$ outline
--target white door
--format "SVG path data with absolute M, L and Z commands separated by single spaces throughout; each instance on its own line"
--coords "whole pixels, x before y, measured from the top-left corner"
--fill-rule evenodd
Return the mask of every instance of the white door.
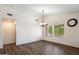
M 16 43 L 16 34 L 15 36 L 16 32 L 15 29 L 16 29 L 15 25 L 16 26 L 13 21 L 9 20 L 11 19 L 7 20 L 9 19 L 4 19 L 2 23 L 3 33 L 3 44 L 6 45 L 4 44 L 9 44 Z

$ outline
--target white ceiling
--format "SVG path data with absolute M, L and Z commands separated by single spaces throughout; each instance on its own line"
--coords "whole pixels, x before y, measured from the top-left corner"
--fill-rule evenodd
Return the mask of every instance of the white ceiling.
M 44 9 L 46 14 L 59 13 L 74 12 L 75 12 L 79 11 L 79 4 L 39 4 L 37 5 L 34 4 L 30 5 L 24 5 L 24 6 L 29 8 L 39 13 L 41 13 L 42 9 Z
M 25 11 L 29 11 L 34 13 L 37 14 L 41 14 L 42 9 L 44 9 L 46 14 L 53 14 L 57 13 L 55 14 L 60 13 L 64 13 L 71 12 L 75 12 L 79 11 L 79 4 L 18 4 L 20 5 L 16 4 L 14 5 L 7 5 L 10 6 L 19 7 L 20 9 L 24 9 Z

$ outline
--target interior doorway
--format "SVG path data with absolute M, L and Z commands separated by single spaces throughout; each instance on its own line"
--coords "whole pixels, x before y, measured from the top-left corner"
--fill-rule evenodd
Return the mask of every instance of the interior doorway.
M 2 23 L 3 35 L 3 53 L 7 54 L 11 54 L 10 53 L 12 54 L 15 53 L 16 45 L 16 20 L 15 19 L 3 18 Z M 10 49 L 13 49 L 13 52 L 10 52 Z

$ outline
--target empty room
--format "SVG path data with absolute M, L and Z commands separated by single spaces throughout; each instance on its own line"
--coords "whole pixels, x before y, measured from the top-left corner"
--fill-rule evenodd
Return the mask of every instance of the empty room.
M 0 4 L 0 55 L 79 55 L 79 4 Z

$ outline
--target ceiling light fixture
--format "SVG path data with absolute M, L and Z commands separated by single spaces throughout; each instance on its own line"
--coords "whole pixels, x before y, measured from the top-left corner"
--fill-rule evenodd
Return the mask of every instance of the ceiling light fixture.
M 45 13 L 44 12 L 46 11 L 42 10 L 42 22 L 40 24 L 43 28 L 46 24 L 47 26 L 47 23 L 45 23 Z

